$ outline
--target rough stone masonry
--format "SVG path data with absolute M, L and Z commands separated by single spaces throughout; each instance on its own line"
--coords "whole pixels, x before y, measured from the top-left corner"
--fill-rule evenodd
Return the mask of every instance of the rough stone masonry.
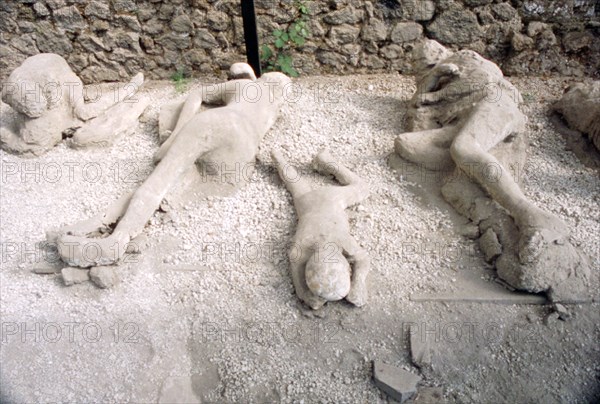
M 410 65 L 405 57 L 417 40 L 426 36 L 453 48 L 472 49 L 495 62 L 509 75 L 551 73 L 576 76 L 600 74 L 600 7 L 596 0 L 376 0 L 367 1 L 322 0 L 304 2 L 308 7 L 311 38 L 293 53 L 294 64 L 301 73 L 347 73 L 397 71 L 410 74 Z M 219 75 L 233 63 L 244 59 L 243 26 L 239 0 L 22 0 L 0 2 L 0 79 L 1 81 L 28 56 L 49 51 L 63 56 L 77 75 L 86 83 L 123 80 L 141 70 L 151 79 L 169 79 L 177 70 L 193 75 Z M 293 0 L 256 0 L 260 43 L 273 43 L 273 29 L 286 29 L 298 16 Z

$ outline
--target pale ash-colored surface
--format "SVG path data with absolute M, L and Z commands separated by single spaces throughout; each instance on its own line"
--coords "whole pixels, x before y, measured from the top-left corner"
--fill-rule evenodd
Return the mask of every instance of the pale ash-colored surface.
M 54 231 L 49 236 L 50 241 L 56 240 L 60 256 L 67 264 L 82 267 L 109 265 L 119 262 L 125 253 L 131 240 L 143 232 L 144 227 L 170 191 L 188 171 L 197 169 L 196 163 L 218 167 L 244 167 L 254 163 L 261 140 L 275 122 L 284 100 L 284 89 L 291 80 L 281 73 L 267 73 L 255 82 L 250 79 L 237 79 L 220 84 L 210 96 L 203 90 L 191 92 L 179 110 L 179 115 L 170 135 L 164 142 L 154 157 L 157 166 L 152 173 L 127 201 L 117 203 L 124 209 L 109 208 L 109 211 L 118 212 L 116 219 L 111 224 L 117 225 L 110 234 L 102 238 L 92 238 L 100 229 L 88 226 L 90 221 L 60 230 L 58 237 Z M 262 95 L 257 99 L 250 99 L 245 93 L 249 85 L 256 85 Z M 200 111 L 203 102 L 210 104 L 222 104 L 218 108 Z M 98 253 L 91 254 L 85 249 L 92 244 L 97 247 Z
M 25 323 L 30 330 L 53 323 L 62 326 L 62 338 L 52 343 L 53 327 L 21 341 L 22 334 L 8 335 L 0 350 L 1 393 L 12 398 L 7 402 L 168 402 L 204 399 L 214 402 L 354 402 L 387 403 L 387 398 L 372 382 L 373 359 L 418 374 L 410 362 L 408 327 L 414 329 L 430 343 L 432 368 L 425 371 L 417 396 L 424 384 L 444 388 L 444 401 L 451 403 L 511 402 L 586 403 L 599 401 L 597 390 L 599 304 L 566 305 L 572 316 L 568 321 L 552 320 L 550 306 L 460 303 L 412 302 L 411 294 L 445 295 L 461 291 L 461 275 L 468 274 L 490 283 L 496 275 L 473 238 L 473 226 L 441 197 L 441 174 L 404 161 L 395 172 L 387 164 L 397 136 L 403 131 L 409 99 L 416 89 L 413 78 L 394 74 L 369 76 L 304 77 L 294 82 L 302 92 L 282 106 L 280 118 L 262 141 L 253 178 L 233 195 L 201 197 L 202 187 L 186 186 L 185 202 L 168 206 L 154 213 L 145 229 L 147 249 L 126 259 L 116 270 L 120 283 L 107 290 L 88 283 L 65 287 L 59 274 L 39 275 L 31 272 L 44 262 L 32 255 L 2 253 L 0 277 L 0 313 L 3 323 Z M 135 190 L 153 171 L 152 155 L 158 150 L 158 113 L 161 105 L 179 97 L 172 84 L 148 82 L 140 92 L 153 100 L 144 123 L 110 149 L 72 150 L 62 143 L 34 161 L 40 165 L 40 175 L 26 174 L 21 157 L 0 151 L 4 178 L 0 188 L 1 243 L 17 243 L 19 251 L 34 251 L 45 238 L 45 230 L 84 220 L 103 211 L 120 196 Z M 300 304 L 293 286 L 287 252 L 298 222 L 291 196 L 272 167 L 270 150 L 280 148 L 294 166 L 318 185 L 335 185 L 308 165 L 320 149 L 327 149 L 368 184 L 372 194 L 358 206 L 347 209 L 351 234 L 368 252 L 371 262 L 369 303 L 360 309 L 343 301 L 313 311 Z M 524 96 L 523 111 L 529 118 L 526 129 L 530 142 L 527 165 L 518 167 L 524 193 L 530 200 L 564 220 L 571 227 L 573 241 L 597 262 L 599 248 L 598 171 L 582 166 L 547 119 L 548 104 L 561 98 L 568 79 L 510 79 Z M 593 290 L 598 291 L 598 264 L 593 265 Z M 52 167 L 58 162 L 63 176 L 56 181 Z M 76 323 L 72 341 L 66 323 Z M 94 324 L 103 331 L 96 343 Z M 101 169 L 99 179 L 94 178 L 94 165 Z M 81 336 L 85 325 L 90 338 Z
M 297 296 L 313 309 L 319 309 L 328 301 L 336 301 L 345 298 L 356 306 L 364 306 L 367 302 L 367 276 L 370 269 L 369 258 L 365 249 L 361 247 L 351 235 L 348 220 L 345 209 L 357 204 L 367 198 L 369 193 L 367 184 L 357 175 L 333 158 L 329 152 L 323 150 L 315 157 L 313 164 L 315 168 L 325 174 L 333 175 L 342 186 L 328 186 L 313 190 L 309 182 L 288 163 L 279 150 L 273 150 L 271 154 L 277 166 L 279 175 L 292 195 L 298 218 L 298 223 L 289 256 L 293 281 Z
M 144 82 L 143 74 L 139 73 L 118 91 L 106 91 L 106 87 L 95 86 L 89 94 L 84 91 L 83 83 L 71 69 L 63 57 L 55 54 L 43 53 L 28 58 L 12 72 L 2 86 L 2 101 L 9 105 L 2 105 L 2 120 L 0 124 L 0 146 L 7 151 L 28 156 L 35 156 L 43 154 L 60 142 L 64 136 L 72 136 L 71 145 L 75 147 L 106 146 L 112 145 L 118 138 L 131 133 L 138 119 L 149 103 L 149 99 L 136 97 L 137 92 Z M 93 98 L 90 103 L 85 101 L 86 94 Z
M 435 41 L 429 40 L 416 49 L 417 89 L 410 102 L 409 117 L 409 132 L 400 135 L 396 142 L 396 151 L 403 158 L 433 170 L 456 170 L 442 191 L 447 200 L 479 226 L 481 231 L 480 247 L 485 250 L 488 261 L 494 262 L 501 277 L 514 287 L 534 292 L 548 292 L 550 299 L 557 301 L 589 300 L 590 272 L 588 259 L 570 243 L 568 226 L 556 216 L 539 207 L 527 198 L 511 173 L 511 166 L 526 160 L 526 144 L 520 137 L 525 127 L 526 118 L 519 108 L 522 99 L 517 89 L 505 79 L 499 67 L 472 51 L 451 52 Z M 506 218 L 505 211 L 511 216 Z

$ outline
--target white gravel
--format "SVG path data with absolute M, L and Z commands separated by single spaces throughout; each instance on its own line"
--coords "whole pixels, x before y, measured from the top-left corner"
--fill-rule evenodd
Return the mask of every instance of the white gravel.
M 449 324 L 472 325 L 475 334 L 452 339 L 442 332 L 434 344 L 436 367 L 425 374 L 424 385 L 443 385 L 448 402 L 592 402 L 600 393 L 594 387 L 600 367 L 600 349 L 597 345 L 599 317 L 598 302 L 569 308 L 577 314 L 572 321 L 543 325 L 547 307 L 420 303 L 408 300 L 414 292 L 450 291 L 459 288 L 461 273 L 475 272 L 487 279 L 494 276 L 474 241 L 459 234 L 466 221 L 440 198 L 440 176 L 405 163 L 398 172 L 387 165 L 395 136 L 402 132 L 406 101 L 415 87 L 412 78 L 395 75 L 310 77 L 295 81 L 302 93 L 297 102 L 285 104 L 280 120 L 264 139 L 254 180 L 231 196 L 199 199 L 189 189 L 186 202 L 156 213 L 146 230 L 149 247 L 119 267 L 120 284 L 104 291 L 90 283 L 64 288 L 59 275 L 38 275 L 31 272 L 45 262 L 40 244 L 46 230 L 92 216 L 127 191 L 134 189 L 151 172 L 151 156 L 158 146 L 156 116 L 160 103 L 177 96 L 170 83 L 150 83 L 144 92 L 155 102 L 135 134 L 109 149 L 79 151 L 60 145 L 42 157 L 27 160 L 1 152 L 2 168 L 0 207 L 2 255 L 0 286 L 2 329 L 1 375 L 2 397 L 9 402 L 154 402 L 195 396 L 218 402 L 386 402 L 386 397 L 372 383 L 370 361 L 377 358 L 418 373 L 410 364 L 406 335 L 406 324 L 413 321 L 435 334 Z M 360 310 L 344 303 L 331 303 L 315 314 L 297 304 L 288 270 L 286 247 L 294 232 L 296 218 L 289 195 L 270 166 L 269 149 L 281 147 L 289 159 L 319 184 L 331 181 L 310 173 L 309 163 L 319 149 L 326 148 L 371 184 L 372 194 L 366 202 L 348 211 L 354 236 L 369 251 L 372 261 L 370 304 Z M 529 78 L 512 80 L 525 96 L 530 138 L 530 159 L 524 170 L 524 191 L 533 201 L 564 219 L 573 228 L 573 241 L 592 258 L 595 274 L 593 288 L 599 291 L 600 217 L 598 172 L 579 163 L 545 116 L 548 103 L 560 96 L 567 80 Z M 484 333 L 492 324 L 501 336 L 493 341 Z

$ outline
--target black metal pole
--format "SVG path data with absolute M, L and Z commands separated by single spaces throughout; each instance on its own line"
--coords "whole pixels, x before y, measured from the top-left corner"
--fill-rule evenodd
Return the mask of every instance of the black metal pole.
M 261 72 L 258 37 L 255 11 L 254 0 L 241 0 L 245 42 L 247 59 L 248 63 L 253 69 L 257 77 L 261 77 Z

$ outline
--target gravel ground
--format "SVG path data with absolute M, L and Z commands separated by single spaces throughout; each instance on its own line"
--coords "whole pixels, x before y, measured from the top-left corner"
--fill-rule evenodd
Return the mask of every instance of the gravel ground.
M 534 202 L 562 218 L 572 227 L 572 241 L 593 259 L 595 302 L 567 307 L 572 316 L 564 322 L 550 315 L 551 306 L 413 302 L 408 297 L 416 292 L 433 293 L 457 290 L 465 274 L 490 280 L 495 276 L 474 241 L 462 235 L 468 223 L 440 198 L 440 175 L 403 163 L 393 171 L 388 163 L 395 135 L 402 132 L 406 101 L 414 90 L 413 78 L 396 75 L 369 76 L 311 77 L 296 80 L 297 100 L 286 104 L 279 120 L 263 141 L 255 174 L 247 185 L 227 196 L 198 197 L 202 188 L 194 185 L 173 192 L 163 210 L 155 214 L 145 232 L 147 247 L 139 254 L 130 254 L 118 269 L 120 284 L 106 291 L 87 283 L 65 288 L 59 274 L 41 275 L 32 272 L 54 258 L 42 248 L 46 230 L 93 216 L 125 192 L 134 189 L 151 171 L 151 156 L 158 146 L 156 120 L 160 103 L 178 96 L 169 82 L 148 83 L 143 93 L 155 101 L 136 133 L 108 149 L 77 151 L 61 145 L 38 159 L 24 159 L 2 152 L 2 178 L 0 204 L 2 263 L 0 289 L 2 326 L 1 379 L 3 402 L 230 402 L 389 402 L 372 382 L 371 361 L 377 359 L 419 374 L 410 361 L 406 329 L 411 323 L 432 340 L 433 368 L 422 370 L 422 386 L 441 386 L 446 402 L 503 402 L 586 403 L 600 400 L 600 311 L 598 306 L 600 245 L 599 175 L 576 159 L 547 119 L 547 106 L 561 95 L 567 79 L 524 78 L 512 80 L 524 95 L 530 141 L 530 159 L 523 171 L 523 189 Z M 326 148 L 371 184 L 371 197 L 348 212 L 354 236 L 371 253 L 370 303 L 361 310 L 339 301 L 313 313 L 297 303 L 289 274 L 286 247 L 293 235 L 296 218 L 290 197 L 270 165 L 269 150 L 277 146 L 318 185 L 331 181 L 310 173 L 309 163 L 319 149 Z

